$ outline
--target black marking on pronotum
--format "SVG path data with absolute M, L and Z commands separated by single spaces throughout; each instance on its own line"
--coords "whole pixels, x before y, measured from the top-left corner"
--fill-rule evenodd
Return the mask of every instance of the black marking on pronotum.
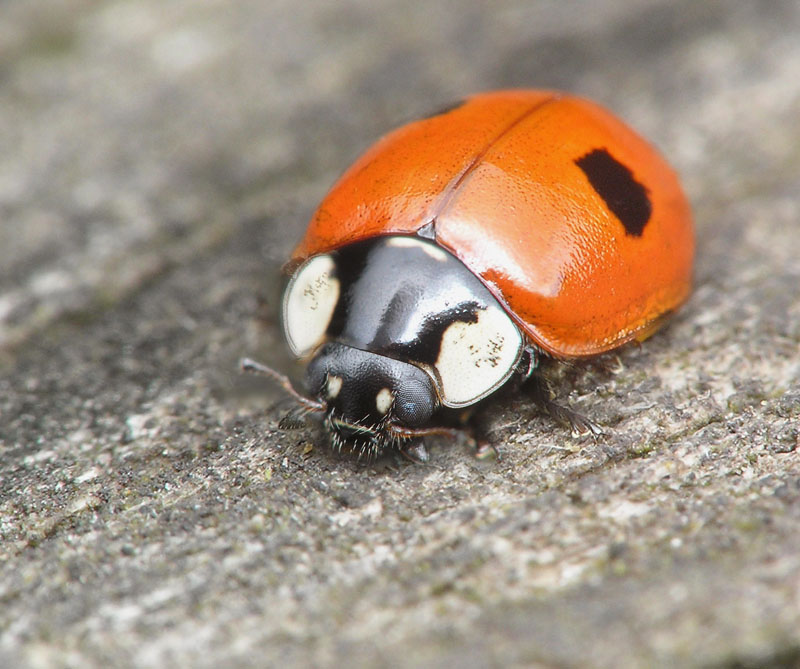
M 479 304 L 475 302 L 465 302 L 431 317 L 424 322 L 418 334 L 418 338 L 412 342 L 389 342 L 384 350 L 389 355 L 398 359 L 412 361 L 430 365 L 434 365 L 439 357 L 443 336 L 448 327 L 455 322 L 476 323 L 478 319 Z
M 389 303 L 382 312 L 378 328 L 369 344 L 369 350 L 380 353 L 390 350 L 400 332 L 405 325 L 407 316 L 410 310 L 414 308 L 415 301 L 418 297 L 412 292 L 401 287 L 399 291 L 393 295 Z
M 344 329 L 350 305 L 350 288 L 362 274 L 367 263 L 367 250 L 375 241 L 370 239 L 362 242 L 358 242 L 338 249 L 331 254 L 335 261 L 333 273 L 340 286 L 340 295 L 332 315 L 327 330 L 328 337 L 333 338 L 339 337 Z
M 584 172 L 593 188 L 605 202 L 608 208 L 623 224 L 626 234 L 637 237 L 641 235 L 651 216 L 652 207 L 647 188 L 635 179 L 630 169 L 618 161 L 604 148 L 598 148 L 575 160 L 578 167 Z

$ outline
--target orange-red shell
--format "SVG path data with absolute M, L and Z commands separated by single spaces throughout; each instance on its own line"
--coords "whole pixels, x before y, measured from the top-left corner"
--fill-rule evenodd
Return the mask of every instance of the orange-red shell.
M 694 243 L 690 208 L 675 173 L 651 145 L 606 110 L 589 101 L 553 91 L 518 90 L 479 94 L 451 110 L 401 127 L 374 144 L 344 174 L 320 204 L 292 258 L 293 263 L 365 238 L 393 234 L 414 234 L 431 223 L 436 242 L 454 254 L 483 281 L 537 346 L 558 357 L 588 356 L 610 350 L 632 339 L 644 339 L 687 298 L 690 290 Z M 639 188 L 649 202 L 650 214 L 641 230 L 630 231 L 613 210 L 611 199 L 591 182 L 579 161 L 594 152 L 606 153 Z

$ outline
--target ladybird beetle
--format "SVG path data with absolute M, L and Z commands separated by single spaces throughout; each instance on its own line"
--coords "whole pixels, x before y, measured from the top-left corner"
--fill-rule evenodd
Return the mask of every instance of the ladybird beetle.
M 335 447 L 347 444 L 360 455 L 375 456 L 394 446 L 415 460 L 427 460 L 424 436 L 456 433 L 443 416 L 482 401 L 513 379 L 530 381 L 544 358 L 573 359 L 597 355 L 651 335 L 689 295 L 694 245 L 690 208 L 675 173 L 653 147 L 605 109 L 590 101 L 556 91 L 512 90 L 477 95 L 448 110 L 401 127 L 378 141 L 346 171 L 320 204 L 287 266 L 291 276 L 283 300 L 283 329 L 292 354 L 309 360 L 304 380 L 309 397 L 295 391 L 288 379 L 266 366 L 244 359 L 243 367 L 276 378 L 301 404 L 282 424 L 296 423 L 304 413 L 319 413 Z M 540 399 L 553 415 L 584 429 L 594 425 L 540 393 Z

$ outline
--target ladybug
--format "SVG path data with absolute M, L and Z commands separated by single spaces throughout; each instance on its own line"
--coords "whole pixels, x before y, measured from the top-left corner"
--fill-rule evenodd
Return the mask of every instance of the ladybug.
M 334 445 L 372 458 L 393 447 L 420 462 L 428 459 L 423 439 L 430 434 L 457 434 L 446 417 L 481 403 L 510 382 L 537 381 L 542 361 L 591 357 L 648 337 L 686 300 L 690 291 L 694 241 L 690 208 L 674 171 L 650 144 L 605 109 L 585 99 L 550 90 L 510 90 L 480 94 L 442 112 L 396 129 L 367 150 L 343 175 L 320 204 L 287 266 L 291 276 L 283 298 L 283 328 L 288 345 L 295 357 L 308 360 L 304 382 L 308 396 L 296 391 L 286 377 L 261 364 L 244 359 L 243 367 L 274 377 L 301 405 L 281 423 L 290 426 L 307 413 L 319 413 Z M 552 402 L 546 392 L 538 397 L 551 414 L 583 430 L 596 430 L 594 423 Z

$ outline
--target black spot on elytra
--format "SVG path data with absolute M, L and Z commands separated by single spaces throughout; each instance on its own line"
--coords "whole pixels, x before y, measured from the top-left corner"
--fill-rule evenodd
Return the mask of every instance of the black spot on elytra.
M 606 149 L 602 148 L 594 150 L 574 161 L 586 175 L 593 188 L 604 201 L 609 209 L 623 224 L 626 234 L 637 237 L 642 235 L 643 231 L 651 216 L 652 207 L 647 188 L 635 180 L 630 169 L 617 161 Z

